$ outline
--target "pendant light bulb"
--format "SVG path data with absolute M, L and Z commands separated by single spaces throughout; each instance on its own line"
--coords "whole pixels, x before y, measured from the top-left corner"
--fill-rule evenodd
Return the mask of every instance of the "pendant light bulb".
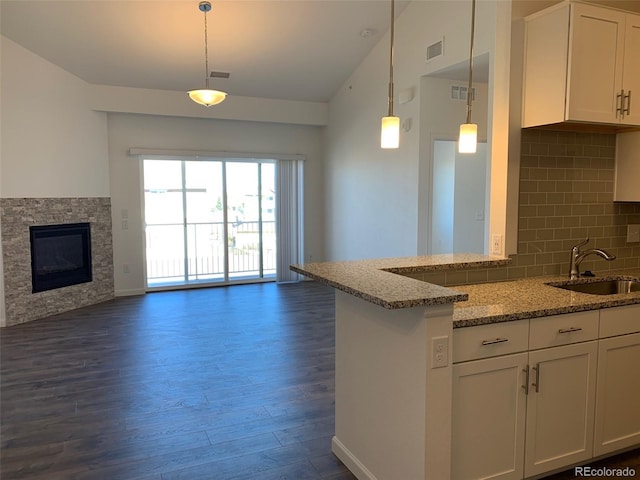
M 470 123 L 466 123 L 460 125 L 458 148 L 458 153 L 476 153 L 477 145 L 477 124 Z
M 210 76 L 208 64 L 208 41 L 207 18 L 207 12 L 211 11 L 212 7 L 210 1 L 201 1 L 198 8 L 204 15 L 204 35 L 205 57 L 205 89 L 195 89 L 187 92 L 192 101 L 207 107 L 218 104 L 225 100 L 227 93 L 209 88 L 209 76 Z
M 392 149 L 399 148 L 399 139 L 400 119 L 396 116 L 388 116 L 382 118 L 381 125 L 381 148 L 386 149 Z

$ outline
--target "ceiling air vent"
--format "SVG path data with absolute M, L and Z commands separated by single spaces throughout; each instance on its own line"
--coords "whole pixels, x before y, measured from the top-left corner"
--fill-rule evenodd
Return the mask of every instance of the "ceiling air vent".
M 426 47 L 426 62 L 430 62 L 434 59 L 444 55 L 444 36 L 440 40 Z
M 459 85 L 451 85 L 451 100 L 460 100 L 467 101 L 467 95 L 468 87 Z M 475 93 L 475 89 L 476 88 L 472 87 L 472 100 L 475 101 L 476 97 Z

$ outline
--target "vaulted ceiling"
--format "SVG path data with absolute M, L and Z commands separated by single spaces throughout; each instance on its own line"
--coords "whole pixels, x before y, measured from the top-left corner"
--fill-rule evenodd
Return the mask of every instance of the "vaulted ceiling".
M 327 101 L 388 30 L 390 21 L 390 0 L 211 0 L 213 10 L 207 14 L 209 41 L 209 70 L 230 72 L 230 79 L 213 79 L 210 85 L 233 95 L 309 101 Z M 205 87 L 204 55 L 204 15 L 198 8 L 198 0 L 0 0 L 0 25 L 2 34 L 31 51 L 92 84 L 181 91 Z M 515 17 L 541 9 L 561 0 L 515 0 L 513 9 Z M 595 0 L 599 3 L 640 11 L 640 0 Z M 468 9 L 470 0 L 414 0 L 435 2 L 459 2 L 462 9 Z M 396 0 L 396 18 L 406 7 L 410 0 Z
M 230 79 L 212 79 L 211 87 L 225 90 L 234 95 L 312 101 L 327 101 L 390 27 L 390 1 L 380 0 L 211 0 L 213 10 L 207 14 L 209 44 L 209 70 L 230 72 Z M 2 0 L 0 13 L 2 34 L 31 51 L 92 84 L 184 91 L 204 87 L 204 15 L 198 8 L 198 0 L 157 1 L 153 0 L 93 0 L 71 1 Z M 397 0 L 396 17 L 406 6 L 409 1 Z

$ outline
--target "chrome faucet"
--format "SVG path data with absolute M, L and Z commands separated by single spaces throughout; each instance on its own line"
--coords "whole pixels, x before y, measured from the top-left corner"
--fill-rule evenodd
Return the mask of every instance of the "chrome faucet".
M 595 254 L 600 256 L 606 260 L 611 261 L 616 259 L 616 257 L 601 249 L 591 249 L 581 252 L 580 247 L 584 246 L 590 242 L 588 236 L 585 240 L 572 247 L 571 254 L 570 271 L 569 276 L 572 281 L 580 277 L 579 267 L 584 258 L 591 254 Z

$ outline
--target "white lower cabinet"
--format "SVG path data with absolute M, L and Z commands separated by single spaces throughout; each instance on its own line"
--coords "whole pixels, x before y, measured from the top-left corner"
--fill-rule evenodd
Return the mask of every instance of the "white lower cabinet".
M 596 417 L 594 455 L 598 456 L 610 453 L 625 448 L 640 444 L 640 333 L 601 339 L 599 346 L 598 375 L 598 384 L 596 402 Z M 640 318 L 636 317 L 636 322 L 640 322 Z
M 486 479 L 522 479 L 523 473 L 525 420 L 527 352 L 456 364 L 453 367 L 452 461 L 452 478 L 457 479 L 481 478 Z
M 597 341 L 581 343 L 529 352 L 530 375 L 529 394 L 527 400 L 526 442 L 525 457 L 525 478 L 536 475 L 591 458 L 593 451 L 594 411 L 596 387 Z
M 453 379 L 452 439 L 452 477 L 456 480 L 483 479 L 520 479 L 532 477 L 586 461 L 595 456 L 640 444 L 640 375 L 636 372 L 640 361 L 640 334 L 620 336 L 629 321 L 613 309 L 607 309 L 612 319 L 604 330 L 617 337 L 598 340 L 603 331 L 599 310 L 513 322 L 508 333 L 501 333 L 499 324 L 454 330 L 453 344 L 454 352 Z M 484 358 L 491 349 L 498 353 L 496 357 Z M 629 310 L 634 317 L 640 312 L 639 306 Z M 527 333 L 528 343 L 522 344 L 523 332 Z

